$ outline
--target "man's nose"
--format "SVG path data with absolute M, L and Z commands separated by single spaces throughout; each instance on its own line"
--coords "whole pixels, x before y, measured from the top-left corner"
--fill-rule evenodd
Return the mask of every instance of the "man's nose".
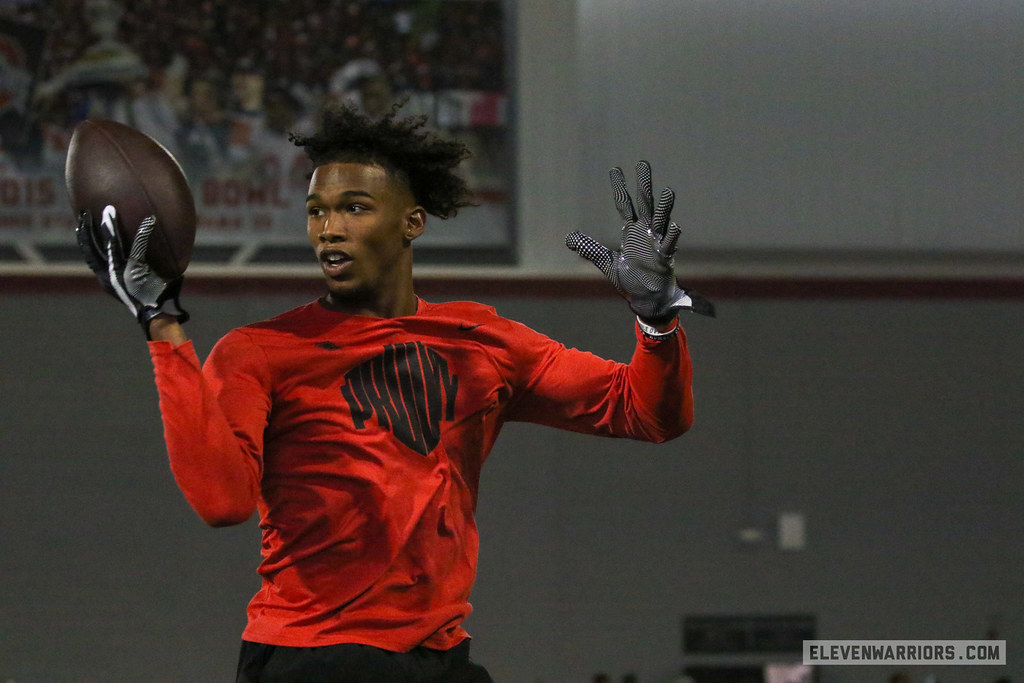
M 346 238 L 346 233 L 343 220 L 338 216 L 330 213 L 325 219 L 318 237 L 319 241 L 326 242 L 344 241 Z

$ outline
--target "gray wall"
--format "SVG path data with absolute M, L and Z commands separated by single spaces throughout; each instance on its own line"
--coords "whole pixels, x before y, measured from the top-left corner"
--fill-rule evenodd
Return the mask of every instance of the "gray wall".
M 617 237 L 606 172 L 613 164 L 630 169 L 640 157 L 652 161 L 656 185 L 670 185 L 678 192 L 676 216 L 686 228 L 684 260 L 696 250 L 695 269 L 733 270 L 733 253 L 759 252 L 761 265 L 789 271 L 788 249 L 822 253 L 821 269 L 835 270 L 851 252 L 866 251 L 901 256 L 901 270 L 936 252 L 960 256 L 956 266 L 969 271 L 987 267 L 978 254 L 1013 252 L 1017 260 L 1003 265 L 1019 276 L 1024 269 L 1024 187 L 1019 180 L 1024 163 L 1024 78 L 1024 4 L 1014 0 L 904 0 L 751 2 L 747 0 L 522 0 L 514 4 L 518 22 L 519 200 L 524 262 L 529 269 L 559 271 L 565 267 L 547 245 L 563 225 L 581 225 L 605 240 Z
M 1001 675 L 1024 676 L 1019 654 L 1024 630 L 1021 388 L 1024 376 L 1024 304 L 1019 300 L 723 300 L 718 320 L 685 319 L 695 363 L 696 427 L 681 439 L 659 446 L 583 437 L 527 425 L 510 425 L 484 470 L 479 517 L 483 548 L 470 628 L 476 655 L 503 682 L 583 683 L 594 671 L 637 672 L 645 682 L 669 681 L 681 665 L 680 620 L 685 614 L 807 612 L 817 614 L 821 638 L 983 639 L 993 627 L 1015 647 L 1009 668 L 914 669 L 915 683 L 931 671 L 947 682 L 986 683 Z M 246 602 L 257 585 L 258 531 L 252 523 L 231 529 L 208 530 L 187 507 L 167 468 L 149 358 L 133 324 L 115 301 L 93 294 L 52 294 L 5 295 L 0 310 L 0 509 L 5 547 L 0 556 L 0 681 L 230 681 Z M 629 314 L 617 297 L 602 298 L 486 298 L 500 311 L 568 343 L 616 358 L 627 359 L 632 345 Z M 203 357 L 227 328 L 272 314 L 310 298 L 306 295 L 187 295 L 191 332 Z M 804 551 L 786 553 L 775 548 L 774 520 L 784 510 L 806 515 L 808 542 Z M 884 681 L 888 668 L 828 668 L 823 683 Z M 751 525 L 766 532 L 761 544 L 742 546 L 736 532 Z

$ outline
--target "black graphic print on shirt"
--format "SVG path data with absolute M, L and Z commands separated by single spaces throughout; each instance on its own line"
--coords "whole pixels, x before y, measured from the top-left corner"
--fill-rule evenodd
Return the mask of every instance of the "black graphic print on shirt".
M 383 353 L 350 370 L 345 376 L 346 383 L 339 387 L 349 406 L 355 427 L 363 430 L 370 418 L 375 417 L 378 425 L 391 431 L 400 442 L 424 456 L 428 455 L 440 441 L 440 422 L 453 420 L 459 377 L 450 373 L 447 360 L 437 352 L 417 342 L 384 346 Z

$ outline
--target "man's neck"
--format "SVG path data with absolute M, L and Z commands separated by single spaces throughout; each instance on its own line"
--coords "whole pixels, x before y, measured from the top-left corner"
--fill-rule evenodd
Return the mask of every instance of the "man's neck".
M 329 292 L 322 300 L 327 309 L 354 315 L 383 318 L 392 318 L 408 316 L 415 314 L 418 307 L 418 298 L 411 289 L 399 296 L 391 297 L 384 297 L 373 300 L 340 298 Z

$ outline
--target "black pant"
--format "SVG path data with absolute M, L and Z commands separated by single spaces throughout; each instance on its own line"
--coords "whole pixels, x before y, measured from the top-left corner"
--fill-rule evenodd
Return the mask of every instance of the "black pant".
M 420 647 L 405 653 L 393 652 L 370 646 L 357 644 L 346 644 L 312 647 L 297 647 L 279 646 L 243 641 L 239 659 L 236 683 L 493 683 L 493 679 L 484 668 L 469 661 L 469 639 L 446 651 Z

